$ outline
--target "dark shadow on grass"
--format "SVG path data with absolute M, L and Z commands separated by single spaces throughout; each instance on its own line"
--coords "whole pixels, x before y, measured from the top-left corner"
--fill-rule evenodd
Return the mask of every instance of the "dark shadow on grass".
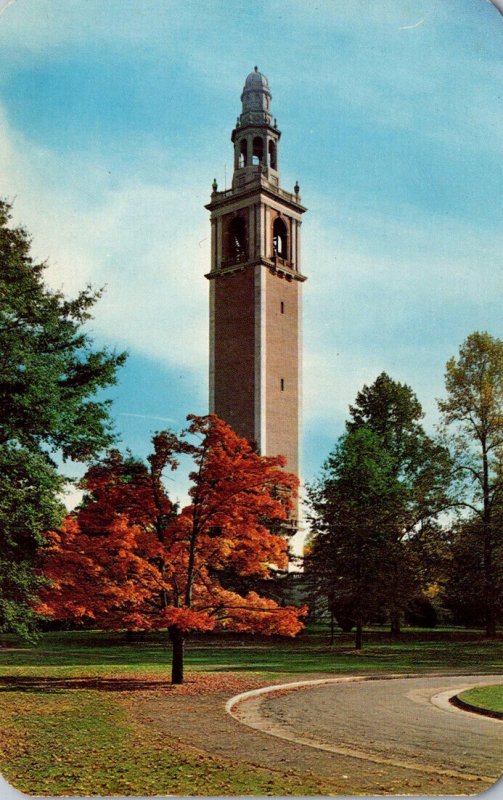
M 83 678 L 26 677 L 18 676 L 5 676 L 0 678 L 0 692 L 15 691 L 40 693 L 54 693 L 71 690 L 92 690 L 108 692 L 129 692 L 174 689 L 173 685 L 168 681 L 153 681 L 122 678 L 97 678 L 93 677 Z

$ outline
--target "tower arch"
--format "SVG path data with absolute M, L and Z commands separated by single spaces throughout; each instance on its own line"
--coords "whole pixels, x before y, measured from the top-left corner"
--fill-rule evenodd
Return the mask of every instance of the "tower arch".
M 277 216 L 273 223 L 273 234 L 272 238 L 273 248 L 273 256 L 275 256 L 285 260 L 289 260 L 289 243 L 288 228 L 284 220 L 281 216 Z
M 253 138 L 253 142 L 252 161 L 253 165 L 261 165 L 263 161 L 264 153 L 264 144 L 262 136 L 256 136 Z
M 242 138 L 239 143 L 239 167 L 241 168 L 247 166 L 248 160 L 247 156 L 248 150 L 248 143 L 246 138 Z
M 245 218 L 242 215 L 233 216 L 229 221 L 226 242 L 226 248 L 224 258 L 228 261 L 237 263 L 246 260 L 247 252 L 247 227 Z
M 268 163 L 270 168 L 277 171 L 277 150 L 276 143 L 273 139 L 269 139 L 268 144 Z

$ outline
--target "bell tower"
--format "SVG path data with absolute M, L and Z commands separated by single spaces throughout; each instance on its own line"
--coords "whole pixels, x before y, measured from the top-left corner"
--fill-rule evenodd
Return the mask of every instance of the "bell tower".
M 241 95 L 242 109 L 231 137 L 234 148 L 234 169 L 231 189 L 220 191 L 214 180 L 211 201 L 206 207 L 211 213 L 211 270 L 206 276 L 210 282 L 210 411 L 224 419 L 240 435 L 255 442 L 260 453 L 266 455 L 284 455 L 287 460 L 286 469 L 299 475 L 299 439 L 301 376 L 301 289 L 305 276 L 301 273 L 300 242 L 301 217 L 305 210 L 301 203 L 298 182 L 291 193 L 280 187 L 278 148 L 281 134 L 270 112 L 271 96 L 267 79 L 256 67 L 247 78 Z

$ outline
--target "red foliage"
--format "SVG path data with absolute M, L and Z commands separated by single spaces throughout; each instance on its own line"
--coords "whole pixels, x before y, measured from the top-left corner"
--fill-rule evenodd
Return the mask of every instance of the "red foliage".
M 67 517 L 61 530 L 50 534 L 50 545 L 42 552 L 44 573 L 53 583 L 44 593 L 38 611 L 62 619 L 91 619 L 102 628 L 155 629 L 174 628 L 181 632 L 220 629 L 271 634 L 295 635 L 301 628 L 302 609 L 281 606 L 253 590 L 237 591 L 232 578 L 266 580 L 271 574 L 271 565 L 287 566 L 287 542 L 281 534 L 271 532 L 271 521 L 277 523 L 288 516 L 290 500 L 297 490 L 297 479 L 284 471 L 282 457 L 260 457 L 246 440 L 239 438 L 224 422 L 212 415 L 204 417 L 190 417 L 190 426 L 180 439 L 167 431 L 158 434 L 153 438 L 154 452 L 148 459 L 150 467 L 112 451 L 106 460 L 91 467 L 82 481 L 87 494 L 78 510 Z M 177 456 L 188 453 L 195 463 L 191 478 L 190 505 L 178 511 L 169 500 L 161 479 L 165 470 L 177 468 Z

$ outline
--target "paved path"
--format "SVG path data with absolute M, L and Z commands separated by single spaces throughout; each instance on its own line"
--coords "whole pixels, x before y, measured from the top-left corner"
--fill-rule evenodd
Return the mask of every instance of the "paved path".
M 450 677 L 369 681 L 345 687 L 332 685 L 273 696 L 256 697 L 238 706 L 238 713 L 249 721 L 255 715 L 261 727 L 257 730 L 240 722 L 224 710 L 230 693 L 217 685 L 209 692 L 192 696 L 175 692 L 129 695 L 133 702 L 130 712 L 143 724 L 159 730 L 185 750 L 215 760 L 224 767 L 229 763 L 247 769 L 266 770 L 284 782 L 284 795 L 299 794 L 299 787 L 309 785 L 311 795 L 474 795 L 492 786 L 503 768 L 503 722 L 473 717 L 460 711 L 441 710 L 431 705 L 430 696 L 452 688 L 487 682 L 503 682 L 502 675 L 493 677 Z M 332 750 L 309 746 L 298 741 L 307 732 L 327 740 Z M 310 673 L 298 677 L 303 680 L 328 679 L 327 675 Z M 280 727 L 281 739 L 266 732 L 272 725 Z M 252 680 L 248 686 L 243 682 L 241 690 L 256 688 L 258 681 Z M 403 765 L 396 762 L 399 756 L 407 759 Z M 417 749 L 409 750 L 415 738 Z M 401 699 L 394 699 L 396 689 Z
M 460 711 L 446 703 L 446 694 L 475 685 L 502 682 L 502 676 L 433 677 L 333 683 L 253 698 L 237 706 L 238 718 L 243 722 L 278 737 L 340 755 L 353 756 L 362 762 L 366 761 L 459 780 L 468 795 L 475 790 L 467 784 L 478 777 L 484 781 L 498 779 L 503 771 L 503 722 Z

